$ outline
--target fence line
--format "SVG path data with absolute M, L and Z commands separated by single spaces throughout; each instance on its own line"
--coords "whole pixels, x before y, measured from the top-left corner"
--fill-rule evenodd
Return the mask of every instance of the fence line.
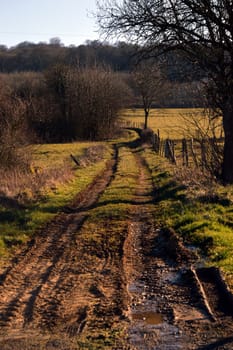
M 165 139 L 161 139 L 159 129 L 155 134 L 151 129 L 152 133 L 152 140 L 149 134 L 150 142 L 152 142 L 153 148 L 160 156 L 165 157 L 170 160 L 173 164 L 177 165 L 181 165 L 187 167 L 194 167 L 199 168 L 203 171 L 207 170 L 213 174 L 217 174 L 221 171 L 224 137 L 216 138 L 185 138 L 177 140 Z M 145 124 L 128 120 L 121 120 L 120 127 L 125 128 L 131 128 L 143 130 Z
M 155 134 L 152 142 L 154 150 L 161 156 L 165 157 L 170 160 L 173 164 L 178 165 L 189 167 L 193 166 L 202 168 L 202 170 L 211 170 L 216 168 L 220 166 L 222 159 L 223 141 L 225 140 L 222 138 L 205 138 L 201 139 L 189 138 L 191 139 L 184 138 L 180 140 L 160 139 L 159 132 Z

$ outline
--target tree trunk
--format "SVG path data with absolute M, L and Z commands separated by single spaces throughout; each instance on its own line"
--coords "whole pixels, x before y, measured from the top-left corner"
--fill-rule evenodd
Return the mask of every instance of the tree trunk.
M 145 111 L 145 118 L 144 129 L 147 129 L 148 125 L 148 120 L 149 112 L 146 108 L 144 111 Z
M 225 136 L 224 151 L 223 161 L 222 168 L 222 178 L 224 183 L 227 184 L 233 184 L 233 94 L 228 100 L 223 111 L 223 124 Z

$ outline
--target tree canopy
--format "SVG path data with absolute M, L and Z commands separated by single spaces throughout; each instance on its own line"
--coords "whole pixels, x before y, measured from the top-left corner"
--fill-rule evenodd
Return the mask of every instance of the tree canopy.
M 224 157 L 222 169 L 222 177 L 225 182 L 233 183 L 233 167 L 232 163 L 233 155 L 233 0 L 134 0 L 108 1 L 99 1 L 97 17 L 101 30 L 111 36 L 123 37 L 132 42 L 141 45 L 144 55 L 161 55 L 170 51 L 180 51 L 201 69 L 206 72 L 206 78 L 212 99 L 208 101 L 210 105 L 221 109 L 223 117 L 223 124 L 225 135 Z

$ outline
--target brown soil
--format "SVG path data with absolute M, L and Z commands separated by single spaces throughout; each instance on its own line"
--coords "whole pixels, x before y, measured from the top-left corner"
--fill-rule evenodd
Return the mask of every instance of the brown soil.
M 120 237 L 117 251 L 112 251 L 110 237 L 114 237 L 114 218 L 109 218 L 100 228 L 97 223 L 96 229 L 106 233 L 99 246 L 94 245 L 81 234 L 90 210 L 98 204 L 98 199 L 114 177 L 117 167 L 118 158 L 116 153 L 114 159 L 108 163 L 104 172 L 98 176 L 92 184 L 67 207 L 33 237 L 29 243 L 2 273 L 0 280 L 0 348 L 4 350 L 21 348 L 28 349 L 51 349 L 77 349 L 77 340 L 86 334 L 99 341 L 104 338 L 105 331 L 122 329 L 121 336 L 108 348 L 115 349 L 198 350 L 233 349 L 233 335 L 232 312 L 224 302 L 224 292 L 218 286 L 217 278 L 211 277 L 209 271 L 195 268 L 197 261 L 196 254 L 185 248 L 175 233 L 170 229 L 163 230 L 157 226 L 153 213 L 153 185 L 148 167 L 143 157 L 135 152 L 135 159 L 139 168 L 138 183 L 129 215 L 130 219 Z M 86 350 L 92 347 L 78 347 Z

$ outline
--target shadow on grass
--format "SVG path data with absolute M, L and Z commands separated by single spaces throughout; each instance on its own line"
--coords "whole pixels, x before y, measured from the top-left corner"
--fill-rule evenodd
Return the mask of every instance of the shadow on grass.
M 10 198 L 10 197 L 4 195 L 0 195 L 0 205 L 5 208 L 14 209 L 25 209 L 25 207 L 22 203 L 21 205 L 18 200 L 14 198 Z
M 20 211 L 11 209 L 13 210 L 9 210 L 5 211 L 6 210 L 0 211 L 0 223 L 16 223 L 21 226 L 23 226 L 26 224 L 27 220 L 27 213 L 25 216 L 25 212 L 24 210 Z
M 186 197 L 184 193 L 182 192 L 184 191 L 186 187 L 182 185 L 178 185 L 176 182 L 171 180 L 172 181 L 170 181 L 156 189 L 155 187 L 153 195 L 155 202 L 158 202 L 169 199 L 176 200 L 185 201 Z
M 84 206 L 80 208 L 75 208 L 67 206 L 63 208 L 63 212 L 68 213 L 66 214 L 79 213 L 84 213 L 90 210 L 100 209 L 105 207 L 112 206 L 127 205 L 125 206 L 144 205 L 152 204 L 155 202 L 154 201 L 150 199 L 142 201 L 130 200 L 120 200 L 116 199 L 116 200 L 105 201 L 96 203 L 85 207 L 86 206 Z M 104 212 L 107 210 L 103 209 Z
M 216 194 L 212 194 L 212 195 L 199 196 L 198 199 L 201 203 L 214 204 L 218 204 L 225 207 L 228 207 L 232 205 L 232 201 L 230 199 L 222 197 Z
M 220 345 L 221 347 L 228 344 L 232 344 L 231 350 L 232 348 L 233 350 L 233 336 L 229 337 L 228 337 L 217 341 L 211 344 L 206 345 L 198 348 L 197 350 L 215 350 L 219 349 Z M 230 349 L 229 347 L 228 349 Z

